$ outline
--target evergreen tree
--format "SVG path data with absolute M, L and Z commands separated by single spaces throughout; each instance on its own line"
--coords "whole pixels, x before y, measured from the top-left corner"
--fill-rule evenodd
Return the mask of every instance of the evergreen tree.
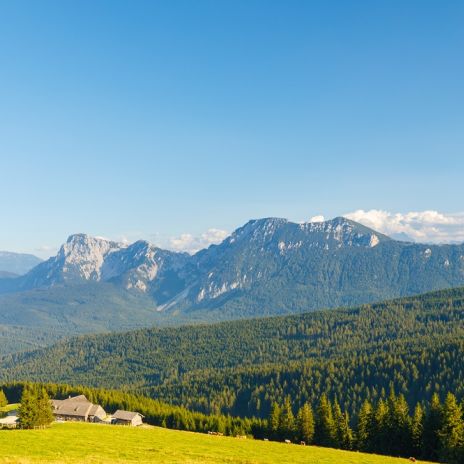
M 461 408 L 458 404 L 456 398 L 453 394 L 448 393 L 443 406 L 442 420 L 442 424 L 438 434 L 440 441 L 441 448 L 440 455 L 445 462 L 462 463 L 461 458 L 464 457 L 464 426 L 462 412 Z
M 297 419 L 299 435 L 301 440 L 308 444 L 312 444 L 314 439 L 315 425 L 313 412 L 310 404 L 306 402 L 300 410 L 299 410 Z
M 53 412 L 52 411 L 52 407 L 49 396 L 47 392 L 44 387 L 40 387 L 37 392 L 37 411 L 38 415 L 37 420 L 37 426 L 41 427 L 45 427 L 50 425 L 54 420 Z
M 415 456 L 419 456 L 422 450 L 423 446 L 424 415 L 424 411 L 419 402 L 415 407 L 411 426 L 412 446 L 412 451 Z
M 357 427 L 357 446 L 359 450 L 364 451 L 370 451 L 372 448 L 372 439 L 374 423 L 374 413 L 373 408 L 371 403 L 366 399 L 363 403 L 358 416 Z
M 315 444 L 322 446 L 333 447 L 336 441 L 335 437 L 336 433 L 335 425 L 333 417 L 332 406 L 325 393 L 321 395 L 321 396 L 317 411 L 316 417 L 315 438 Z
M 443 414 L 442 407 L 438 394 L 435 393 L 432 397 L 424 422 L 422 455 L 426 458 L 432 460 L 437 460 L 439 456 L 440 442 L 439 432 L 442 428 L 442 418 Z
M 3 407 L 7 405 L 8 403 L 8 401 L 3 390 L 4 389 L 0 389 L 0 407 Z
M 409 413 L 409 407 L 404 396 L 401 394 L 395 398 L 393 395 L 393 402 L 389 404 L 389 419 L 390 447 L 387 451 L 394 455 L 401 455 L 406 456 L 412 453 L 411 445 L 412 441 L 411 430 L 411 419 Z
M 371 451 L 383 454 L 387 453 L 390 446 L 390 440 L 389 436 L 390 432 L 389 427 L 389 407 L 387 402 L 380 398 L 375 409 L 373 425 L 372 432 Z
M 36 389 L 29 385 L 25 385 L 21 398 L 21 403 L 19 409 L 19 421 L 20 427 L 26 429 L 30 429 L 36 427 L 38 422 L 39 414 L 37 400 L 37 394 Z
M 335 430 L 335 443 L 337 448 L 346 449 L 352 449 L 353 443 L 353 433 L 349 425 L 349 418 L 347 413 L 343 413 L 339 404 L 338 401 L 335 401 L 333 407 L 333 414 Z
M 281 409 L 278 403 L 274 402 L 271 406 L 271 410 L 269 418 L 269 434 L 271 438 L 276 439 L 280 438 L 279 435 L 281 419 Z
M 287 439 L 294 440 L 296 433 L 296 427 L 294 415 L 292 410 L 292 406 L 291 401 L 289 396 L 287 396 L 284 403 L 281 413 L 280 422 L 280 435 L 283 439 Z

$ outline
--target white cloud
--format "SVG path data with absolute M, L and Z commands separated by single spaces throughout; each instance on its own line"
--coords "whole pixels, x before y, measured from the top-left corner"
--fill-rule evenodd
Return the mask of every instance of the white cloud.
M 359 210 L 343 215 L 346 217 L 385 234 L 391 236 L 403 239 L 409 238 L 410 240 L 418 242 L 437 243 L 457 243 L 464 242 L 464 213 L 445 214 L 437 211 L 429 210 L 420 212 L 394 213 L 382 210 L 377 210 L 373 209 L 368 211 L 363 210 Z
M 322 215 L 318 215 L 311 217 L 309 221 L 310 223 L 323 222 L 325 221 L 325 217 Z
M 42 259 L 47 259 L 51 256 L 55 255 L 57 252 L 59 247 L 55 246 L 46 245 L 42 245 L 32 250 L 31 253 L 41 258 Z
M 192 253 L 194 253 L 212 244 L 216 244 L 221 242 L 229 235 L 227 231 L 212 228 L 198 236 L 187 233 L 182 234 L 178 237 L 174 237 L 169 240 L 169 248 L 176 251 L 182 251 Z

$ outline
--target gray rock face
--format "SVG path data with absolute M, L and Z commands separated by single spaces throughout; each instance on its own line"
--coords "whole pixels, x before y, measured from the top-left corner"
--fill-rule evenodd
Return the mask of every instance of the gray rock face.
M 334 306 L 358 304 L 456 286 L 464 285 L 464 245 L 423 245 L 394 240 L 348 219 L 338 218 L 329 221 L 297 224 L 277 217 L 250 221 L 235 231 L 219 245 L 213 245 L 193 255 L 162 250 L 145 241 L 139 241 L 129 245 L 81 234 L 72 235 L 60 249 L 57 255 L 38 265 L 23 277 L 0 279 L 0 293 L 10 293 L 87 284 L 111 284 L 120 291 L 126 291 L 148 297 L 158 312 L 166 315 L 182 313 L 188 319 L 201 312 L 203 319 L 212 320 L 289 313 Z

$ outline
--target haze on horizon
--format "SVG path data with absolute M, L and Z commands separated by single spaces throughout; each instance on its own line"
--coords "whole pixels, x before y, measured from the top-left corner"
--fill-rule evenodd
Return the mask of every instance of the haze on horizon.
M 69 234 L 80 232 L 132 241 L 141 238 L 176 249 L 187 249 L 219 239 L 252 218 L 275 216 L 302 222 L 319 215 L 330 218 L 343 214 L 387 234 L 403 233 L 418 241 L 463 241 L 464 104 L 464 5 L 458 2 L 333 2 L 197 1 L 152 2 L 82 1 L 77 3 L 46 0 L 39 3 L 2 2 L 0 6 L 1 53 L 0 94 L 1 217 L 5 225 L 0 232 L 0 249 L 29 252 L 45 257 L 53 253 Z

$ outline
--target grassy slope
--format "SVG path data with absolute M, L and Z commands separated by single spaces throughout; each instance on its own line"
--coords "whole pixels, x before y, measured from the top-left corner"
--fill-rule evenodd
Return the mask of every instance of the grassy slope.
M 16 404 L 9 404 L 5 406 L 0 408 L 0 414 L 1 412 L 5 412 L 5 413 L 19 408 L 19 403 L 14 403 Z
M 224 437 L 220 437 L 156 428 L 131 428 L 91 424 L 77 424 L 65 423 L 53 425 L 50 429 L 30 431 L 22 430 L 0 431 L 0 463 L 92 463 L 164 463 L 195 464 L 222 463 L 261 464 L 284 463 L 301 464 L 310 462 L 320 464 L 402 464 L 409 460 L 320 448 Z

